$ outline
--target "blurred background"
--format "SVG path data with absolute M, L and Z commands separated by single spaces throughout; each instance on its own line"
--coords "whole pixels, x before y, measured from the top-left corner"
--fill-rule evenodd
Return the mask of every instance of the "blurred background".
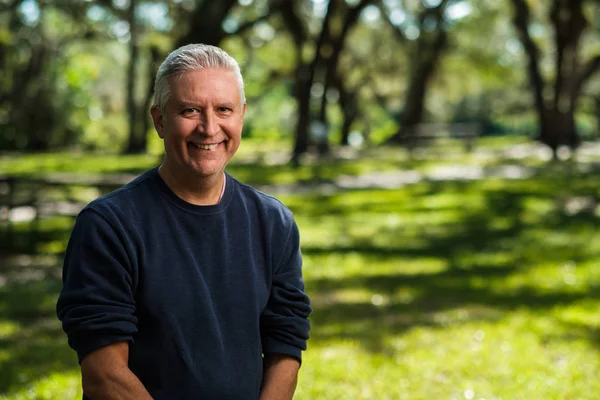
M 76 215 L 87 202 L 113 190 L 160 162 L 163 150 L 149 118 L 154 76 L 163 57 L 180 45 L 199 42 L 221 46 L 240 62 L 246 83 L 248 105 L 243 144 L 227 170 L 233 176 L 283 200 L 294 213 L 301 230 L 305 280 L 313 306 L 311 339 L 301 372 L 296 399 L 596 399 L 600 390 L 600 267 L 600 144 L 600 1 L 592 0 L 45 0 L 0 0 L 0 399 L 81 399 L 80 376 L 75 353 L 69 349 L 53 310 L 61 285 L 62 256 Z

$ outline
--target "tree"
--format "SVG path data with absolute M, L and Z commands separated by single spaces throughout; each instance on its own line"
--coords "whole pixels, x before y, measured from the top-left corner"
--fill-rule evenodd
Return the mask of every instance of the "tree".
M 77 2 L 70 4 L 64 2 L 57 5 L 46 2 L 31 2 L 13 1 L 8 3 L 0 3 L 0 19 L 6 28 L 3 32 L 4 36 L 0 44 L 0 60 L 3 78 L 0 87 L 0 144 L 3 149 L 19 149 L 37 151 L 43 151 L 56 147 L 72 144 L 81 132 L 80 127 L 73 123 L 72 117 L 81 107 L 77 104 L 84 96 L 82 88 L 77 79 L 65 82 L 59 78 L 66 72 L 68 61 L 64 51 L 67 47 L 77 42 L 91 38 L 95 33 L 91 27 L 86 24 L 85 16 L 90 4 Z
M 554 78 L 550 85 L 551 89 L 547 91 L 548 83 L 544 76 L 540 65 L 541 51 L 531 34 L 531 12 L 529 4 L 524 0 L 512 0 L 513 10 L 513 21 L 528 59 L 528 74 L 539 124 L 539 133 L 537 139 L 551 148 L 556 159 L 558 146 L 565 145 L 575 148 L 579 143 L 580 139 L 576 129 L 575 116 L 577 105 L 583 86 L 600 68 L 600 54 L 582 62 L 579 58 L 583 35 L 590 25 L 583 11 L 585 0 L 552 0 L 549 16 L 554 35 Z
M 309 38 L 308 30 L 299 14 L 297 9 L 298 5 L 296 0 L 291 0 L 283 3 L 281 11 L 282 17 L 287 26 L 295 44 L 295 51 L 296 67 L 294 77 L 295 78 L 293 93 L 296 100 L 297 108 L 297 114 L 295 132 L 295 141 L 292 159 L 293 164 L 299 164 L 299 156 L 307 151 L 309 142 L 308 134 L 310 114 L 310 82 L 312 81 L 311 72 L 315 69 L 310 64 L 305 62 L 303 58 L 303 49 Z
M 375 0 L 361 0 L 353 7 L 341 0 L 330 0 L 320 26 L 318 36 L 313 41 L 313 54 L 311 60 L 305 61 L 303 57 L 303 48 L 311 41 L 309 31 L 297 10 L 298 6 L 297 2 L 288 1 L 282 9 L 282 16 L 287 23 L 295 44 L 297 65 L 295 76 L 294 93 L 298 107 L 292 163 L 298 164 L 300 156 L 309 149 L 310 139 L 309 131 L 311 121 L 316 121 L 325 127 L 329 126 L 327 119 L 327 89 L 335 87 L 339 92 L 344 90 L 338 69 L 340 56 L 345 46 L 346 39 L 353 26 L 357 23 L 361 12 Z M 312 100 L 311 92 L 317 83 L 321 88 L 316 112 L 311 108 Z M 329 150 L 329 143 L 327 135 L 317 141 L 319 152 L 325 155 Z M 350 110 L 350 100 L 341 107 L 347 111 Z
M 146 101 L 141 105 L 138 100 L 136 95 L 137 91 L 138 69 L 138 64 L 140 60 L 141 46 L 141 37 L 144 32 L 138 18 L 137 14 L 141 6 L 149 3 L 137 0 L 129 0 L 125 7 L 118 5 L 111 0 L 96 0 L 96 5 L 102 8 L 112 15 L 112 17 L 127 24 L 129 37 L 127 39 L 129 57 L 125 81 L 125 107 L 127 116 L 128 128 L 128 133 L 126 142 L 123 152 L 127 154 L 142 153 L 146 151 L 147 143 L 148 114 L 147 116 L 148 99 L 152 94 L 146 94 Z M 155 47 L 149 52 L 154 55 Z M 155 70 L 152 66 L 150 69 Z M 154 61 L 151 59 L 147 61 Z
M 412 134 L 415 126 L 421 123 L 423 119 L 427 90 L 438 67 L 443 53 L 448 45 L 448 26 L 445 20 L 445 10 L 448 5 L 449 0 L 440 0 L 437 5 L 430 7 L 423 5 L 416 19 L 418 32 L 418 36 L 410 48 L 408 57 L 410 61 L 410 71 L 408 77 L 408 89 L 405 96 L 404 105 L 401 115 L 399 131 L 387 141 L 394 143 L 399 143 Z M 394 31 L 399 41 L 403 43 L 407 43 L 407 36 L 401 26 L 394 24 L 387 18 L 388 24 Z M 381 5 L 380 6 L 388 16 L 388 11 Z
M 345 7 L 340 32 L 336 35 L 332 35 L 329 44 L 331 50 L 326 52 L 323 60 L 325 72 L 324 71 L 323 94 L 320 100 L 319 112 L 317 118 L 324 126 L 328 126 L 327 115 L 327 106 L 328 102 L 327 93 L 330 87 L 335 87 L 338 92 L 340 100 L 340 105 L 345 116 L 343 129 L 347 133 L 342 133 L 342 137 L 348 134 L 349 128 L 353 121 L 354 117 L 350 112 L 355 108 L 353 104 L 352 98 L 344 98 L 344 96 L 350 96 L 349 92 L 343 84 L 343 79 L 340 75 L 338 68 L 340 56 L 345 47 L 345 42 L 351 29 L 357 22 L 362 11 L 368 6 L 374 2 L 374 0 L 361 0 L 355 7 Z M 320 151 L 323 153 L 327 153 L 329 149 L 329 143 L 326 137 L 321 146 Z
M 129 0 L 129 6 L 127 10 L 126 16 L 129 27 L 129 61 L 126 82 L 127 109 L 129 126 L 129 132 L 127 146 L 124 153 L 130 153 L 144 152 L 147 146 L 146 131 L 140 129 L 138 114 L 140 110 L 135 98 L 136 88 L 136 64 L 138 60 L 139 47 L 138 30 L 138 26 L 135 13 L 136 13 L 137 0 Z

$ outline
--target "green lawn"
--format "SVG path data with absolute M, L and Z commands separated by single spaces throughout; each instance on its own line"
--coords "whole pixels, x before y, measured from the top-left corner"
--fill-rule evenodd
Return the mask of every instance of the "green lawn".
M 563 213 L 551 190 L 561 178 L 535 181 L 488 181 L 464 184 L 449 183 L 433 187 L 425 183 L 402 190 L 350 192 L 320 199 L 321 213 L 313 207 L 315 199 L 289 198 L 288 202 L 296 210 L 302 230 L 307 286 L 314 303 L 313 336 L 302 372 L 299 399 L 595 399 L 600 389 L 596 376 L 600 370 L 600 290 L 600 237 L 597 230 L 598 215 L 586 212 L 570 216 Z M 598 176 L 578 179 L 580 194 L 587 194 L 586 181 L 592 186 Z M 574 189 L 564 188 L 563 195 Z
M 313 306 L 311 339 L 304 359 L 296 399 L 488 399 L 596 399 L 600 390 L 600 242 L 599 226 L 600 172 L 591 166 L 577 173 L 578 163 L 548 165 L 532 159 L 527 162 L 540 168 L 534 177 L 513 180 L 494 178 L 470 181 L 423 181 L 394 189 L 340 190 L 328 194 L 294 193 L 279 196 L 294 212 L 301 230 L 306 284 Z M 0 268 L 0 399 L 80 399 L 77 363 L 54 317 L 54 302 L 60 286 L 60 257 L 70 226 L 69 219 L 43 220 L 31 252 L 44 254 L 8 258 Z M 426 170 L 434 165 L 472 164 L 477 155 L 437 152 L 435 156 L 413 161 L 387 150 L 379 160 L 374 157 L 359 161 L 331 161 L 317 173 L 331 179 L 340 175 L 368 173 L 396 169 Z M 249 162 L 232 165 L 232 174 L 255 183 L 303 182 L 315 176 L 313 166 L 297 170 Z M 25 225 L 16 228 L 17 243 L 32 243 Z M 132 172 L 147 165 L 131 163 Z M 103 172 L 91 167 L 84 172 Z

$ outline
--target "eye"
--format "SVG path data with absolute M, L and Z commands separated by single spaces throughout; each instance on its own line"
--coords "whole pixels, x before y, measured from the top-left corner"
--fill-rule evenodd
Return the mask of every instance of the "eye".
M 228 107 L 218 107 L 217 110 L 220 113 L 229 113 L 233 111 L 232 108 Z
M 198 109 L 194 108 L 187 108 L 181 111 L 181 115 L 186 116 L 190 116 L 198 113 L 199 111 Z

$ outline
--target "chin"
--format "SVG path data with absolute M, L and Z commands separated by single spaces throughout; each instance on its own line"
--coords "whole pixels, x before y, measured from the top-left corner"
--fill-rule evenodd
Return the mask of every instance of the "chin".
M 207 177 L 221 173 L 222 173 L 223 169 L 218 167 L 195 166 L 192 166 L 192 169 L 195 174 L 201 177 Z

